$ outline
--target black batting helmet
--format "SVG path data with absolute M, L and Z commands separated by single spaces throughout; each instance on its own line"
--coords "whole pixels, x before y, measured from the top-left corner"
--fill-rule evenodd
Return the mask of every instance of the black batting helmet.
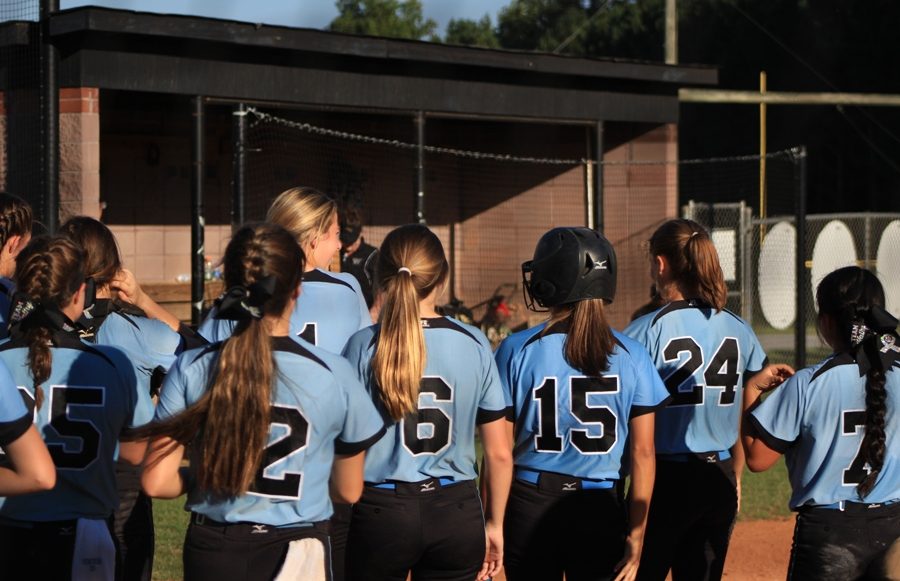
M 582 227 L 558 227 L 547 232 L 539 241 L 536 247 L 533 260 L 523 263 L 522 267 L 524 288 L 528 307 L 534 310 L 534 303 L 546 308 L 576 302 L 581 300 L 599 298 L 609 303 L 613 301 L 616 289 L 617 269 L 615 252 L 610 242 L 596 231 Z

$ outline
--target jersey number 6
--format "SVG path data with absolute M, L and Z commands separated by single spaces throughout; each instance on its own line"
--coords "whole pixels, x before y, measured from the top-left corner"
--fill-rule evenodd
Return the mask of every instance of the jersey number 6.
M 441 377 L 433 376 L 422 377 L 419 393 L 418 411 L 414 412 L 403 419 L 402 423 L 404 447 L 414 456 L 426 454 L 433 455 L 442 451 L 449 445 L 452 422 L 452 418 L 436 405 L 429 405 L 422 402 L 423 396 L 432 395 L 434 403 L 441 402 L 449 403 L 453 401 L 452 387 Z M 430 436 L 422 436 L 430 425 Z

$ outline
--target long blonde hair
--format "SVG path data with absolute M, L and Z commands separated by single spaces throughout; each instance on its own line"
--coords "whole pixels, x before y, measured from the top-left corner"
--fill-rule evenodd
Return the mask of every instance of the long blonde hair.
M 700 298 L 718 311 L 724 309 L 727 298 L 727 288 L 719 260 L 718 253 L 706 230 L 698 223 L 685 219 L 673 219 L 663 224 L 655 231 L 650 240 L 650 255 L 665 257 L 672 271 L 672 279 L 683 288 L 683 293 L 695 294 L 684 298 Z
M 426 348 L 420 320 L 419 303 L 447 280 L 449 268 L 442 245 L 436 235 L 423 225 L 412 224 L 395 228 L 385 238 L 379 251 L 376 267 L 376 283 L 383 294 L 384 302 L 379 315 L 380 329 L 378 333 L 372 365 L 373 375 L 380 389 L 382 402 L 391 417 L 398 421 L 417 408 L 420 381 L 426 365 Z
M 199 488 L 218 497 L 233 497 L 247 492 L 253 483 L 267 444 L 270 419 L 272 386 L 276 372 L 268 324 L 265 319 L 248 317 L 239 321 L 232 336 L 223 343 L 208 389 L 198 401 L 178 415 L 136 430 L 134 438 L 169 436 L 176 442 L 187 443 L 201 433 L 200 460 L 197 470 Z M 254 284 L 274 277 L 272 294 L 259 305 L 262 315 L 278 315 L 283 313 L 300 282 L 303 260 L 302 253 L 290 234 L 281 227 L 271 224 L 261 224 L 254 226 L 244 226 L 234 235 L 226 250 L 224 260 L 225 282 L 229 288 L 242 287 L 252 289 Z M 170 453 L 178 444 L 173 444 L 162 453 Z
M 267 213 L 267 221 L 279 225 L 292 234 L 303 251 L 308 253 L 314 239 L 326 232 L 338 215 L 338 207 L 335 201 L 323 193 L 311 187 L 295 187 L 282 192 L 273 202 Z

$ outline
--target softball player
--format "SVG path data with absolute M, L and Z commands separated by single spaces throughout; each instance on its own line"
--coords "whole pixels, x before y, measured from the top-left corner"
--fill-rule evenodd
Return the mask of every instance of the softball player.
M 0 569 L 12 579 L 112 579 L 115 571 L 115 549 L 108 527 L 117 503 L 114 466 L 117 444 L 119 457 L 138 465 L 142 459 L 145 446 L 139 443 L 117 443 L 127 429 L 146 423 L 153 415 L 149 394 L 138 388 L 133 368 L 122 352 L 108 346 L 90 346 L 80 341 L 73 322 L 82 314 L 85 286 L 82 253 L 71 241 L 60 238 L 36 238 L 17 258 L 17 293 L 13 308 L 13 333 L 9 341 L 0 346 L 0 359 L 10 370 L 44 438 L 58 472 L 57 484 L 51 491 L 0 500 Z
M 5 459 L 0 466 L 0 497 L 11 496 L 53 489 L 56 479 L 56 470 L 47 448 L 33 423 L 33 413 L 26 407 L 13 379 L 4 365 L 0 364 L 0 449 L 0 453 L 5 454 Z
M 365 490 L 360 501 L 354 507 L 349 541 L 348 578 L 363 581 L 404 581 L 411 571 L 413 580 L 471 581 L 495 574 L 501 566 L 503 517 L 512 471 L 512 459 L 504 420 L 508 407 L 486 337 L 478 329 L 436 314 L 435 303 L 445 286 L 450 271 L 439 239 L 424 225 L 406 225 L 391 231 L 383 242 L 377 259 L 376 280 L 384 299 L 378 324 L 359 332 L 348 343 L 345 353 L 385 417 L 392 418 L 386 434 L 371 449 L 365 462 Z M 475 427 L 481 435 L 491 482 L 487 492 L 487 524 L 475 484 Z M 486 558 L 485 536 L 490 544 L 490 556 Z
M 655 410 L 669 398 L 643 347 L 609 328 L 603 309 L 615 296 L 617 266 L 613 247 L 603 236 L 586 228 L 555 228 L 540 238 L 532 260 L 523 264 L 523 281 L 531 309 L 535 303 L 550 310 L 550 321 L 510 336 L 498 347 L 496 358 L 501 378 L 513 399 L 515 476 L 505 522 L 507 578 L 511 581 L 528 580 L 543 581 L 562 580 L 633 579 L 641 553 L 643 535 L 654 476 L 653 424 Z M 631 456 L 631 493 L 627 512 L 616 489 L 628 472 L 623 463 L 625 453 Z
M 900 341 L 896 329 L 899 321 L 884 310 L 884 290 L 874 274 L 854 266 L 840 269 L 827 275 L 817 287 L 818 329 L 835 353 L 818 364 L 800 371 L 775 390 L 789 372 L 761 374 L 750 381 L 743 398 L 746 411 L 743 439 L 748 465 L 753 471 L 767 470 L 784 453 L 792 490 L 790 506 L 797 514 L 788 578 L 793 580 L 842 581 L 865 578 L 885 578 L 878 569 L 880 556 L 900 535 L 900 436 Z M 761 394 L 774 389 L 760 404 Z
M 370 325 L 371 320 L 364 296 L 354 276 L 348 273 L 329 272 L 325 270 L 341 247 L 337 205 L 331 198 L 312 188 L 292 188 L 279 195 L 269 209 L 267 220 L 283 227 L 292 234 L 303 252 L 307 264 L 302 274 L 303 288 L 291 318 L 291 335 L 336 354 L 340 354 L 350 336 L 357 331 Z M 334 576 L 336 581 L 343 581 L 345 555 L 351 508 L 339 502 L 334 508 L 331 533 L 332 537 Z M 231 334 L 235 322 L 215 318 L 215 307 L 198 331 L 209 340 L 220 341 Z
M 166 372 L 184 346 L 197 343 L 198 336 L 182 325 L 178 319 L 142 292 L 131 273 L 123 269 L 114 235 L 104 224 L 90 217 L 80 216 L 69 219 L 59 230 L 85 252 L 85 270 L 95 297 L 88 297 L 84 314 L 78 321 L 83 339 L 98 344 L 115 346 L 124 351 L 137 369 L 139 384 L 148 393 L 156 393 Z M 154 547 L 154 532 L 151 500 L 140 491 L 140 467 L 120 460 L 116 466 L 116 477 L 119 495 L 119 506 L 115 514 L 114 528 L 118 543 L 121 579 L 149 581 L 152 571 Z
M 716 250 L 706 231 L 696 222 L 681 219 L 668 221 L 655 231 L 649 242 L 652 278 L 661 297 L 668 303 L 663 308 L 634 320 L 624 332 L 646 347 L 673 400 L 656 415 L 657 471 L 643 554 L 638 577 L 643 580 L 664 580 L 670 568 L 674 579 L 705 580 L 721 578 L 733 522 L 738 508 L 740 478 L 743 466 L 743 454 L 739 444 L 740 396 L 745 379 L 766 365 L 766 356 L 748 323 L 725 309 L 726 289 Z
M 337 205 L 332 199 L 312 188 L 293 188 L 280 194 L 269 209 L 267 221 L 282 226 L 293 234 L 306 259 L 306 268 L 302 275 L 303 289 L 291 319 L 291 333 L 312 344 L 337 354 L 341 352 L 348 338 L 357 331 L 372 324 L 364 296 L 354 276 L 348 273 L 330 272 L 325 270 L 341 247 Z M 219 341 L 230 335 L 234 326 L 233 322 L 216 319 L 213 310 L 198 331 L 210 341 Z
M 8 326 L 9 322 L 8 318 L 11 299 L 15 286 L 13 279 L 15 272 L 15 263 L 17 255 L 27 244 L 31 237 L 33 220 L 31 206 L 19 197 L 0 191 L 0 339 L 7 337 L 9 333 Z
M 152 438 L 142 480 L 144 488 L 153 497 L 174 498 L 187 491 L 186 508 L 193 512 L 184 547 L 185 580 L 331 579 L 327 521 L 332 511 L 329 495 L 329 477 L 333 495 L 345 502 L 354 502 L 362 491 L 363 451 L 383 434 L 383 421 L 343 358 L 289 338 L 289 321 L 297 296 L 304 257 L 292 236 L 279 226 L 264 224 L 239 230 L 227 247 L 224 264 L 227 292 L 216 315 L 237 322 L 232 336 L 224 342 L 182 353 L 166 377 L 155 416 L 158 421 L 137 434 Z M 188 475 L 179 471 L 188 441 L 193 441 Z

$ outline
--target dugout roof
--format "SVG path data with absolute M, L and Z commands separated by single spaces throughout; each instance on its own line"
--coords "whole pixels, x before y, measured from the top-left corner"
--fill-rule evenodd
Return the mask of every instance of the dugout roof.
M 675 123 L 678 118 L 678 89 L 683 86 L 711 86 L 717 83 L 717 69 L 700 66 L 670 66 L 658 63 L 573 58 L 558 55 L 464 47 L 424 42 L 349 35 L 315 30 L 260 25 L 198 17 L 153 14 L 92 7 L 83 7 L 62 11 L 51 18 L 49 31 L 60 52 L 60 86 L 205 96 L 223 99 L 299 103 L 317 107 L 340 107 L 498 118 L 540 119 L 553 122 L 617 121 L 651 123 Z M 24 41 L 22 22 L 0 25 L 0 44 L 17 44 Z

